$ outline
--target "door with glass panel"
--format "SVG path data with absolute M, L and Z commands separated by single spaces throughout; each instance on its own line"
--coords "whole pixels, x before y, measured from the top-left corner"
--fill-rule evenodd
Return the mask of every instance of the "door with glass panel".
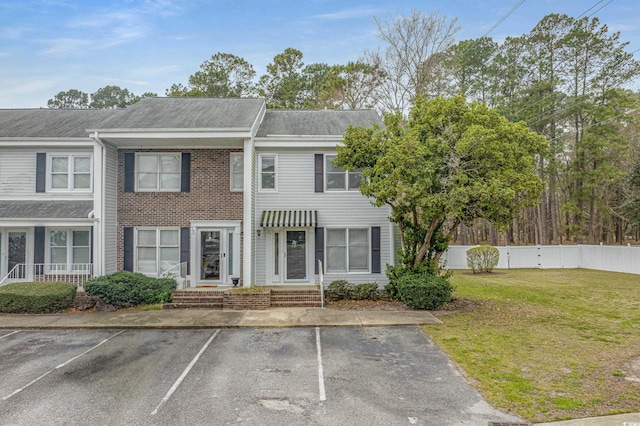
M 214 283 L 222 282 L 224 275 L 224 260 L 226 257 L 223 248 L 223 235 L 222 230 L 217 229 L 215 230 L 203 230 L 199 231 L 199 248 L 200 270 L 199 281 L 205 283 L 209 282 Z
M 18 265 L 25 265 L 26 261 L 27 245 L 27 235 L 26 231 L 13 231 L 7 233 L 7 273 L 14 272 L 12 278 L 17 279 L 22 279 L 26 278 L 26 269 L 23 267 L 19 267 L 14 271 L 12 270 Z
M 287 281 L 307 281 L 307 254 L 306 231 L 302 230 L 288 230 L 286 233 L 286 259 L 285 263 L 286 267 L 286 274 L 285 276 Z

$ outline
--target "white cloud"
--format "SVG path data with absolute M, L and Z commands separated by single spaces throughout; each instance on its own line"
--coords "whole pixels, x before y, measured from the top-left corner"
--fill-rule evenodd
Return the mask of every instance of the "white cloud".
M 85 52 L 87 47 L 91 45 L 91 41 L 83 39 L 65 38 L 61 38 L 57 39 L 54 39 L 43 41 L 50 46 L 39 53 L 46 55 L 64 55 L 75 54 Z

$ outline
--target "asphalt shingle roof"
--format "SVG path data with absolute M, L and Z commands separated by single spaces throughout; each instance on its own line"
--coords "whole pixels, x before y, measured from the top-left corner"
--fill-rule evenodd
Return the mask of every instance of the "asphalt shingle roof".
M 122 113 L 122 110 L 52 109 L 0 109 L 0 137 L 89 137 L 87 129 L 96 127 L 109 118 Z
M 100 126 L 96 125 L 91 128 L 100 130 L 117 129 L 181 129 L 250 128 L 255 121 L 261 108 L 264 104 L 264 99 L 258 98 L 144 98 Z
M 0 201 L 0 218 L 9 219 L 7 218 L 18 219 L 43 219 L 52 218 L 56 219 L 75 218 L 87 218 L 89 214 L 93 209 L 93 201 L 49 201 L 13 200 L 15 201 Z
M 374 123 L 383 124 L 378 114 L 372 110 L 267 110 L 263 121 L 256 136 L 263 137 L 277 135 L 306 136 L 342 136 L 349 125 L 360 127 L 371 127 Z

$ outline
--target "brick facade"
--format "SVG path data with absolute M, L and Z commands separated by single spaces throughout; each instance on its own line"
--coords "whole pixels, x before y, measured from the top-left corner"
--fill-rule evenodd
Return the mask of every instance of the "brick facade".
M 118 214 L 117 251 L 118 271 L 123 269 L 124 227 L 148 226 L 159 227 L 169 226 L 176 227 L 189 227 L 192 220 L 243 220 L 243 192 L 231 192 L 230 187 L 230 153 L 242 151 L 225 149 L 155 150 L 118 150 L 118 186 L 117 209 Z M 178 152 L 191 154 L 190 192 L 124 192 L 124 152 Z

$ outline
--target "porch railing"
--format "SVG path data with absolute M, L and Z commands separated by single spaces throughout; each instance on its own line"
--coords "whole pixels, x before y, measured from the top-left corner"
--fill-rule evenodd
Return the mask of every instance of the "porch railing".
M 185 288 L 185 284 L 187 280 L 188 266 L 188 262 L 183 262 L 178 264 L 177 264 L 164 271 L 161 275 L 162 278 L 172 278 L 176 280 L 178 285 L 177 288 L 181 289 Z
M 23 282 L 27 281 L 40 282 L 62 281 L 74 284 L 81 288 L 85 282 L 93 277 L 93 264 L 89 263 L 59 264 L 42 263 L 38 264 L 16 264 L 6 276 L 4 276 L 0 282 L 0 286 L 15 282 Z

